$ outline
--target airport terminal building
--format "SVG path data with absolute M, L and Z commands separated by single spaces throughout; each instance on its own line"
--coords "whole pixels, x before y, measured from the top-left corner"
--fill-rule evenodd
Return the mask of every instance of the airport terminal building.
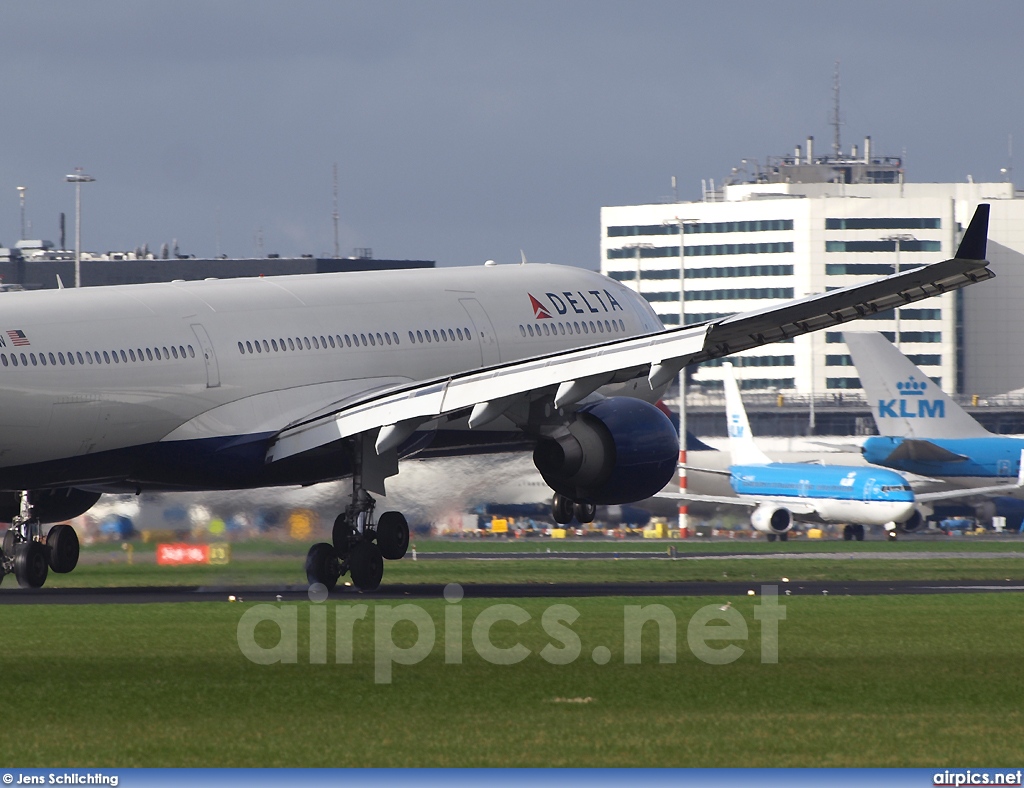
M 735 173 L 719 191 L 706 191 L 703 201 L 605 207 L 601 211 L 601 272 L 640 289 L 667 325 L 689 324 L 861 282 L 952 256 L 978 203 L 992 203 L 988 253 L 998 280 L 921 302 L 848 325 L 851 330 L 881 330 L 948 392 L 990 396 L 1024 387 L 1024 365 L 1018 339 L 1024 332 L 1020 306 L 1024 290 L 1024 199 L 1010 182 L 907 183 L 900 158 L 874 156 L 869 137 L 860 152 L 815 156 L 812 137 L 791 155 L 771 158 L 752 173 Z M 860 384 L 840 331 L 826 331 L 745 352 L 733 358 L 744 389 L 809 395 L 861 393 Z M 693 382 L 708 392 L 721 388 L 721 371 L 713 361 L 697 370 Z

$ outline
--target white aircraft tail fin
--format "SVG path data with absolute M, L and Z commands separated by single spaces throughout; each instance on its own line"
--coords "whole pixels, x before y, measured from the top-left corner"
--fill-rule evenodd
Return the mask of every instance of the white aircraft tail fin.
M 881 334 L 874 332 L 844 332 L 844 339 L 849 349 L 880 433 L 884 436 L 927 439 L 984 437 L 990 434 Z
M 730 448 L 733 464 L 748 465 L 771 464 L 771 460 L 757 447 L 751 432 L 747 415 L 741 399 L 732 364 L 727 362 L 723 366 L 724 374 L 723 379 L 726 402 L 727 420 L 730 442 Z

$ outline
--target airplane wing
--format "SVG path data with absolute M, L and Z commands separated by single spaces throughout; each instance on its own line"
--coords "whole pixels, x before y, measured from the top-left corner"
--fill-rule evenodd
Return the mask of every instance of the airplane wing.
M 792 498 L 775 497 L 767 496 L 763 498 L 745 498 L 726 496 L 703 495 L 703 494 L 663 491 L 652 497 L 669 500 L 682 500 L 696 502 L 741 506 L 749 508 L 755 508 L 766 502 L 778 503 L 794 514 L 800 514 L 809 515 L 817 512 L 813 505 L 802 503 Z
M 470 428 L 486 425 L 512 408 L 543 396 L 552 396 L 555 408 L 569 407 L 606 384 L 632 381 L 655 388 L 674 378 L 682 367 L 839 324 L 992 278 L 984 256 L 989 206 L 980 205 L 954 258 L 861 284 L 691 326 L 554 353 L 380 391 L 325 414 L 296 422 L 280 431 L 267 452 L 266 462 L 276 462 L 355 435 L 376 433 L 375 448 L 379 455 L 395 448 L 423 424 L 436 419 L 468 416 Z
M 953 499 L 962 499 L 976 497 L 986 497 L 1015 490 L 1024 486 L 1024 450 L 1021 451 L 1020 462 L 1018 476 L 1015 481 L 992 486 L 946 490 L 928 493 L 915 493 L 915 499 L 920 502 L 929 502 Z
M 927 440 L 907 438 L 903 440 L 886 459 L 887 461 L 906 460 L 941 462 L 963 462 L 971 459 L 965 455 L 955 453 Z

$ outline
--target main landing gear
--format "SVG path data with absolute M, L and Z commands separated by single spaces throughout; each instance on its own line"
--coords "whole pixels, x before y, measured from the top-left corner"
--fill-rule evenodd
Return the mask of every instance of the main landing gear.
M 24 588 L 38 588 L 43 586 L 50 570 L 59 573 L 70 573 L 77 565 L 80 549 L 77 534 L 71 526 L 64 524 L 53 525 L 43 538 L 42 523 L 34 516 L 28 491 L 21 494 L 20 512 L 8 529 L 4 537 L 0 554 L 0 582 L 6 574 L 14 574 L 20 586 Z
M 844 526 L 843 533 L 843 539 L 846 541 L 856 540 L 857 541 L 863 541 L 865 536 L 865 530 L 863 525 L 859 524 L 853 524 Z
M 338 581 L 346 572 L 350 573 L 352 584 L 362 591 L 375 590 L 380 584 L 384 569 L 383 560 L 400 560 L 407 552 L 410 536 L 407 520 L 399 511 L 385 511 L 374 524 L 373 515 L 375 500 L 364 490 L 361 464 L 358 458 L 354 468 L 351 502 L 335 521 L 332 533 L 332 544 L 318 543 L 312 546 L 307 555 L 305 566 L 309 584 L 321 583 L 329 590 L 334 589 Z
M 568 524 L 575 517 L 580 524 L 593 522 L 596 515 L 596 505 L 587 501 L 576 501 L 559 493 L 555 493 L 552 500 L 552 515 L 555 522 L 561 525 Z

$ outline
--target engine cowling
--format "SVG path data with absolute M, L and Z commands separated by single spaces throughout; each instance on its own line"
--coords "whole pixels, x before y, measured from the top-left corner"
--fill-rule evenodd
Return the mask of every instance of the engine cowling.
M 771 504 L 761 504 L 751 514 L 750 521 L 755 530 L 765 533 L 776 534 L 787 533 L 792 527 L 793 522 L 792 514 L 788 509 Z
M 899 529 L 904 532 L 910 533 L 920 529 L 925 523 L 926 519 L 919 509 L 915 509 L 910 518 L 904 522 L 899 524 Z
M 536 444 L 533 461 L 549 486 L 557 492 L 574 500 L 610 505 L 636 502 L 656 494 L 671 480 L 676 468 L 678 455 L 678 436 L 670 421 L 657 407 L 641 400 L 615 396 L 581 408 L 563 433 L 553 438 L 543 438 Z
M 85 513 L 99 500 L 101 493 L 72 488 L 33 491 L 31 497 L 34 515 L 43 523 L 50 523 L 66 521 Z M 11 523 L 20 511 L 20 494 L 15 492 L 2 492 L 0 496 L 0 522 Z

